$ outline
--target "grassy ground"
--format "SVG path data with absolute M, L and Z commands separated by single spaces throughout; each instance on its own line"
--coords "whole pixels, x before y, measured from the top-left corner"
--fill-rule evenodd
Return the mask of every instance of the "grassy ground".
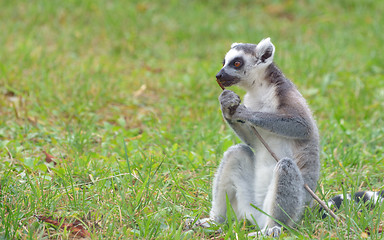
M 0 10 L 0 142 L 0 239 L 65 239 L 74 237 L 69 224 L 81 221 L 92 239 L 152 239 L 211 238 L 212 230 L 182 231 L 185 218 L 207 216 L 210 207 L 212 178 L 224 151 L 238 140 L 222 120 L 217 98 L 221 91 L 213 78 L 221 66 L 222 58 L 232 42 L 256 42 L 270 35 L 276 47 L 275 60 L 287 77 L 293 80 L 308 101 L 318 123 L 322 139 L 322 172 L 317 193 L 325 199 L 337 193 L 383 188 L 384 89 L 382 45 L 384 41 L 383 23 L 384 1 L 275 1 L 267 4 L 260 1 L 144 1 L 58 0 L 22 1 L 2 0 Z M 313 211 L 307 211 L 304 220 L 294 232 L 284 231 L 283 238 L 368 238 L 364 230 L 369 227 L 372 240 L 384 237 L 375 230 L 384 223 L 383 207 L 359 213 L 354 205 L 348 205 L 339 212 L 348 226 L 336 226 L 332 218 L 323 220 Z M 230 222 L 222 226 L 224 233 L 217 237 L 225 239 L 245 238 L 250 229 L 241 222 Z M 40 216 L 59 221 L 63 228 L 36 219 Z M 43 150 L 53 155 L 57 165 L 47 162 Z

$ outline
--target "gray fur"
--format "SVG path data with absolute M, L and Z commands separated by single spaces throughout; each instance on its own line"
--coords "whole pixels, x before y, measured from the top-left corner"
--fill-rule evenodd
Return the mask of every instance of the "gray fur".
M 319 158 L 319 140 L 317 127 L 305 100 L 298 91 L 292 82 L 288 80 L 272 61 L 275 49 L 269 38 L 261 41 L 258 45 L 252 44 L 233 44 L 225 59 L 225 64 L 216 77 L 226 86 L 237 85 L 245 89 L 247 93 L 242 104 L 239 96 L 232 91 L 224 90 L 219 98 L 224 119 L 245 144 L 233 146 L 226 151 L 217 172 L 213 185 L 213 196 L 210 220 L 220 222 L 224 221 L 226 214 L 226 207 L 225 200 L 227 195 L 238 219 L 245 218 L 262 228 L 260 234 L 279 236 L 282 227 L 271 218 L 275 218 L 289 226 L 293 226 L 301 219 L 304 207 L 311 202 L 311 196 L 304 191 L 303 184 L 307 183 L 311 189 L 315 190 L 319 176 L 320 165 Z M 281 159 L 278 163 L 273 159 L 254 133 L 252 128 L 256 128 L 264 139 Z M 244 62 L 239 69 L 230 64 L 233 59 L 240 59 Z M 254 204 L 272 217 L 270 218 L 250 205 Z
M 252 187 L 252 183 L 248 180 L 254 178 L 254 172 L 252 168 L 254 165 L 255 158 L 253 152 L 249 146 L 243 144 L 239 144 L 231 147 L 226 151 L 216 174 L 213 191 L 212 197 L 216 200 L 216 204 L 212 206 L 210 215 L 215 222 L 221 223 L 225 220 L 226 212 L 226 198 L 227 196 L 232 205 L 233 209 L 241 215 L 244 214 L 239 212 L 237 207 L 239 202 L 246 202 L 256 204 L 249 195 L 253 194 L 243 194 L 244 198 L 238 199 L 235 196 L 241 191 L 247 193 L 251 193 L 255 190 Z M 248 204 L 249 211 L 257 213 L 255 209 L 254 209 Z
M 305 140 L 309 139 L 311 136 L 309 125 L 306 119 L 300 116 L 290 115 L 284 115 L 272 113 L 260 112 L 253 112 L 248 109 L 243 105 L 239 105 L 233 115 L 231 122 L 232 122 L 234 118 L 238 122 L 243 123 L 248 122 L 255 126 L 260 127 L 271 132 L 290 138 Z
M 240 43 L 242 44 L 238 44 L 233 47 L 234 48 L 238 50 L 240 50 L 242 51 L 246 54 L 252 55 L 252 56 L 256 57 L 256 55 L 255 50 L 257 45 L 256 44 L 244 43 Z
M 288 158 L 282 158 L 278 163 L 275 168 L 275 176 L 274 182 L 278 187 L 276 191 L 274 200 L 271 214 L 276 217 L 278 221 L 291 225 L 295 223 L 293 222 L 299 220 L 304 209 L 304 199 L 303 197 L 305 189 L 303 188 L 304 182 L 300 171 L 295 163 L 292 159 Z M 273 225 L 279 226 L 279 224 L 271 220 L 272 224 L 267 227 L 273 227 Z M 289 197 L 289 201 L 287 201 L 287 197 Z

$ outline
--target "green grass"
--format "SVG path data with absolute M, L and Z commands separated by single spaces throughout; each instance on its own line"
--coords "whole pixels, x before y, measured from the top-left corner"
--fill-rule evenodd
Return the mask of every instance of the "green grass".
M 42 215 L 56 219 L 65 218 L 68 223 L 80 220 L 86 225 L 92 239 L 149 239 L 210 238 L 213 234 L 210 230 L 182 231 L 186 217 L 203 217 L 209 214 L 212 178 L 224 151 L 238 140 L 222 120 L 217 98 L 221 91 L 213 78 L 221 66 L 222 59 L 232 42 L 256 42 L 270 36 L 276 47 L 275 61 L 288 78 L 292 79 L 309 103 L 319 126 L 322 146 L 322 171 L 317 193 L 325 199 L 339 193 L 383 188 L 384 88 L 383 20 L 384 1 L 273 1 L 267 4 L 260 1 L 129 1 L 71 0 L 19 1 L 3 0 L 0 5 L 0 134 L 0 239 L 65 239 L 73 237 L 68 229 L 58 229 L 49 224 L 38 221 L 34 216 Z M 309 210 L 296 231 L 285 231 L 282 237 L 292 239 L 321 238 L 359 238 L 366 227 L 373 228 L 383 224 L 383 207 L 368 211 L 357 212 L 356 206 L 347 205 L 339 213 L 349 227 L 335 226 L 333 219 L 323 219 Z M 243 226 L 242 222 L 230 221 L 222 227 L 224 239 L 243 239 L 251 229 Z M 46 164 L 43 149 L 57 158 L 57 166 Z M 372 232 L 369 238 L 380 239 L 384 235 Z

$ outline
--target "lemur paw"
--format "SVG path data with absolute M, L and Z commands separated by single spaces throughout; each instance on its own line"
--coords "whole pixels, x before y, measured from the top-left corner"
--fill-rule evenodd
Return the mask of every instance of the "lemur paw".
M 219 99 L 221 106 L 222 111 L 225 118 L 230 119 L 232 118 L 232 116 L 236 111 L 236 110 L 240 104 L 241 100 L 239 96 L 235 93 L 232 91 L 228 90 L 224 90 L 219 97 Z
M 199 219 L 195 221 L 195 219 L 191 218 L 190 218 L 186 220 L 185 225 L 187 229 L 195 228 L 196 227 L 209 228 L 216 225 L 214 221 L 212 219 L 208 218 Z
M 208 231 L 209 233 L 220 234 L 222 233 L 222 229 L 218 226 L 216 222 L 210 218 L 205 218 L 196 220 L 192 218 L 190 218 L 185 221 L 185 223 L 184 230 L 187 231 L 191 230 L 195 232 L 196 228 L 202 228 L 205 230 L 203 231 Z
M 275 226 L 271 228 L 266 228 L 262 230 L 257 232 L 253 232 L 248 234 L 248 237 L 254 237 L 263 236 L 279 237 L 281 233 L 281 227 L 279 226 Z

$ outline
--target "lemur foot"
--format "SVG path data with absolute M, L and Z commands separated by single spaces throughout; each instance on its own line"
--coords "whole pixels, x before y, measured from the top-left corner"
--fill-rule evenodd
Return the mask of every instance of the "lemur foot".
M 204 229 L 213 228 L 214 228 L 213 232 L 216 233 L 222 233 L 222 228 L 214 229 L 218 226 L 216 222 L 210 218 L 205 218 L 196 220 L 192 218 L 190 218 L 185 221 L 185 225 L 184 230 L 189 230 L 194 229 L 200 227 Z
M 253 232 L 248 234 L 248 237 L 256 237 L 264 235 L 264 236 L 279 237 L 281 233 L 281 227 L 279 226 L 275 226 L 271 228 L 266 228 L 263 230 L 257 232 Z
M 208 218 L 199 219 L 195 221 L 195 219 L 191 218 L 190 218 L 186 220 L 185 224 L 188 229 L 199 227 L 205 228 L 209 228 L 213 226 L 216 226 L 215 222 L 212 219 Z

